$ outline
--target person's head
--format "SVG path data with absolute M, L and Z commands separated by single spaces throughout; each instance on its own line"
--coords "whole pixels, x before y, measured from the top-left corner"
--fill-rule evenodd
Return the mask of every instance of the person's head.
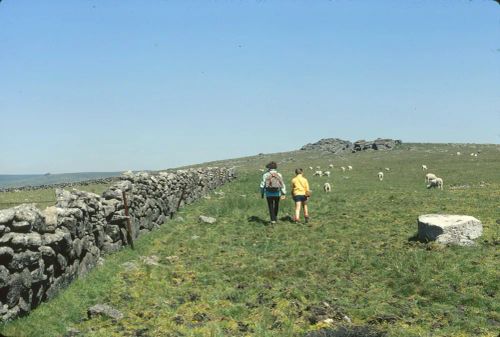
M 276 162 L 272 161 L 266 165 L 266 168 L 270 170 L 273 169 L 277 169 L 277 165 Z
M 295 172 L 296 175 L 303 174 L 303 169 L 301 168 L 297 168 L 296 167 Z

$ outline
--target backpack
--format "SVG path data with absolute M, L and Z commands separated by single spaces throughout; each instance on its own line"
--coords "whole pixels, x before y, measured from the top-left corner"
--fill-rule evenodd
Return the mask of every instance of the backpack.
M 270 172 L 265 181 L 265 187 L 266 191 L 272 192 L 276 192 L 280 191 L 283 186 L 283 182 L 281 177 L 279 176 L 277 172 Z

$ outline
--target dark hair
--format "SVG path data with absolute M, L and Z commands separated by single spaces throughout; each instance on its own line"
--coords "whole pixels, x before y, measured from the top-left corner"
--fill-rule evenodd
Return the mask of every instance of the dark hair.
M 301 168 L 297 168 L 296 170 L 295 168 L 295 173 L 296 175 L 301 174 L 303 173 L 303 169 Z
M 272 161 L 266 165 L 266 168 L 271 169 L 277 169 L 277 166 L 276 162 Z

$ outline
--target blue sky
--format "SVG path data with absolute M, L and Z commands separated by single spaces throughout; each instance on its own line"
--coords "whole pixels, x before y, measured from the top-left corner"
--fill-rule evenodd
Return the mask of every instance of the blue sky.
M 53 1 L 2 0 L 0 7 L 0 174 L 161 169 L 206 161 L 297 149 L 307 143 L 328 137 L 336 137 L 353 141 L 380 137 L 395 138 L 408 142 L 500 143 L 500 6 L 492 0 L 324 1 L 171 1 L 107 0 Z

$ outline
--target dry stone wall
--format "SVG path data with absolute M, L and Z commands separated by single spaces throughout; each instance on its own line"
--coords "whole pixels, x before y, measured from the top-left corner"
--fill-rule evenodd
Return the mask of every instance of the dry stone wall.
M 80 276 L 84 275 L 97 265 L 103 254 L 114 252 L 129 244 L 123 196 L 122 191 L 126 194 L 133 239 L 160 226 L 181 207 L 198 199 L 212 190 L 235 178 L 234 170 L 225 168 L 206 168 L 182 170 L 156 174 L 127 172 L 119 180 L 101 195 L 75 190 L 56 189 L 57 204 L 40 212 L 33 204 L 26 204 L 0 211 L 0 321 L 6 321 L 28 313 L 42 302 L 52 298 L 63 288 Z

